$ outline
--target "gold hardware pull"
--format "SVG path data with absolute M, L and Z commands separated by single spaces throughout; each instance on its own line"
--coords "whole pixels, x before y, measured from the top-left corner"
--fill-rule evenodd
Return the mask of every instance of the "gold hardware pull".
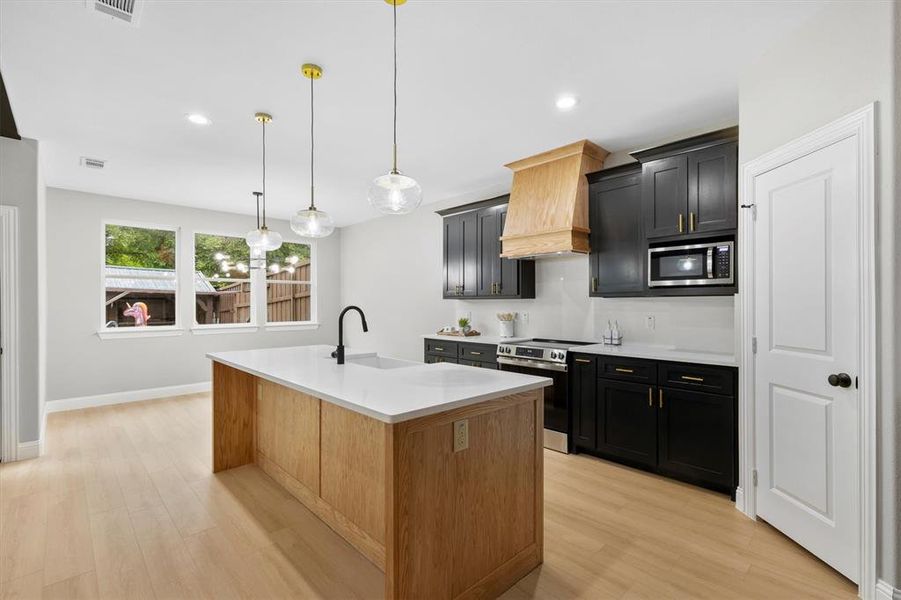
M 649 403 L 649 407 L 653 407 L 653 388 L 649 387 L 648 392 Z
M 589 359 L 585 359 L 577 358 L 576 357 L 575 362 L 582 363 L 589 363 L 592 361 Z
M 482 353 L 480 352 L 470 351 L 471 356 L 472 355 L 481 356 Z
M 437 351 L 444 351 L 444 348 L 442 347 L 434 347 L 434 350 Z
M 683 214 L 679 212 L 678 221 L 678 227 L 679 233 L 683 233 Z
M 623 373 L 630 373 L 628 374 L 634 373 L 634 370 L 625 368 L 615 367 L 615 371 Z
M 695 229 L 695 215 L 692 211 L 689 214 L 689 228 L 692 233 Z
M 703 382 L 705 378 L 699 377 L 685 375 L 682 375 L 681 378 L 684 380 Z
M 593 276 L 592 281 L 592 292 L 597 292 L 598 282 L 598 278 Z
M 664 406 L 663 399 L 663 391 L 661 388 L 659 391 L 659 407 L 661 410 Z
M 492 283 L 492 294 L 497 294 L 497 285 L 496 283 Z

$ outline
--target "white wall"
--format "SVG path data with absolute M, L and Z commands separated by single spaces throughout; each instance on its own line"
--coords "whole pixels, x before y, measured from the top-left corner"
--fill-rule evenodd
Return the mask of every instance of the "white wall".
M 105 218 L 179 226 L 182 230 L 178 251 L 181 265 L 193 265 L 187 233 L 193 230 L 243 234 L 252 227 L 254 217 L 50 188 L 47 192 L 47 274 L 49 306 L 47 324 L 47 387 L 48 407 L 55 400 L 161 387 L 192 384 L 210 380 L 210 364 L 205 354 L 212 351 L 335 342 L 336 317 L 339 295 L 340 231 L 318 242 L 318 315 L 321 328 L 309 331 L 261 331 L 249 333 L 198 335 L 190 332 L 194 314 L 190 266 L 180 272 L 181 294 L 178 300 L 183 313 L 191 322 L 181 324 L 189 330 L 180 336 L 102 340 L 97 336 L 103 295 L 99 278 L 99 268 L 102 263 L 101 224 Z M 290 228 L 285 221 L 271 221 L 269 226 L 289 238 Z
M 879 403 L 878 414 L 879 490 L 880 500 L 878 526 L 880 549 L 877 575 L 898 587 L 901 582 L 898 547 L 901 542 L 899 483 L 901 479 L 901 378 L 901 299 L 899 269 L 901 265 L 901 211 L 897 206 L 901 162 L 898 105 L 901 89 L 897 80 L 900 47 L 898 5 L 892 2 L 862 1 L 830 4 L 807 23 L 767 51 L 756 64 L 742 74 L 740 86 L 740 160 L 742 164 L 797 137 L 872 102 L 877 102 L 877 160 L 879 336 Z
M 435 332 L 443 325 L 453 324 L 459 316 L 471 315 L 474 327 L 487 334 L 496 335 L 498 329 L 495 314 L 502 311 L 528 312 L 530 320 L 516 322 L 516 335 L 582 340 L 599 340 L 608 319 L 618 320 L 627 341 L 672 345 L 680 348 L 730 352 L 735 349 L 733 297 L 679 298 L 623 298 L 593 299 L 588 297 L 588 257 L 551 258 L 538 260 L 536 267 L 536 300 L 442 300 L 442 218 L 433 211 L 441 208 L 455 206 L 505 193 L 504 189 L 497 188 L 428 205 L 407 216 L 385 217 L 344 228 L 342 235 L 342 302 L 361 305 L 367 315 L 371 331 L 365 335 L 353 323 L 346 328 L 346 336 L 355 347 L 415 360 L 422 360 L 422 334 Z M 655 331 L 645 329 L 645 315 L 654 315 L 656 323 Z
M 43 214 L 43 185 L 40 178 L 39 165 L 39 146 L 37 141 L 29 139 L 15 140 L 0 136 L 0 204 L 18 207 L 18 242 L 17 257 L 19 269 L 18 279 L 19 374 L 18 435 L 19 443 L 39 440 L 42 409 L 41 382 L 42 373 L 40 325 L 40 284 L 38 266 L 40 220 Z

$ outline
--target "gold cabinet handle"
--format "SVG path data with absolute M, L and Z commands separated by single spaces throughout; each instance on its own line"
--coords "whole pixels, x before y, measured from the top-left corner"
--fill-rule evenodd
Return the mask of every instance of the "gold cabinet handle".
M 434 347 L 434 350 L 437 351 L 444 351 L 444 348 L 442 347 Z
M 577 358 L 576 357 L 575 362 L 582 363 L 589 363 L 592 361 L 589 359 L 585 359 Z
M 695 229 L 695 215 L 692 211 L 689 214 L 689 230 L 693 232 Z
M 598 278 L 593 276 L 592 280 L 591 291 L 593 292 L 597 292 L 598 284 Z
M 472 355 L 481 356 L 482 354 L 482 352 L 470 351 L 471 356 Z
M 659 392 L 659 407 L 661 410 L 664 406 L 663 399 L 663 389 L 660 389 Z
M 680 377 L 684 380 L 694 381 L 699 382 L 703 382 L 704 378 L 703 377 L 699 377 L 684 375 Z
M 649 407 L 653 407 L 653 388 L 649 386 L 648 393 L 649 403 Z
M 627 373 L 629 374 L 634 373 L 634 370 L 625 368 L 615 367 L 615 371 L 623 373 Z
M 679 233 L 683 233 L 683 214 L 679 212 L 678 219 L 678 227 Z

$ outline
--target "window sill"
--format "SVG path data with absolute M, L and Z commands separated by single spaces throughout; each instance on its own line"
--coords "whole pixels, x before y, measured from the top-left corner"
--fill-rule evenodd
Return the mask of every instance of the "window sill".
M 253 333 L 259 331 L 259 326 L 252 324 L 211 324 L 207 325 L 195 325 L 191 330 L 193 335 L 231 334 L 244 333 Z
M 158 337 L 180 336 L 184 333 L 184 329 L 179 327 L 169 326 L 151 327 L 139 328 L 132 327 L 122 328 L 113 328 L 98 330 L 97 335 L 101 340 L 124 339 Z
M 267 331 L 292 331 L 315 330 L 319 328 L 319 323 L 315 322 L 286 322 L 284 323 L 268 323 L 265 327 Z

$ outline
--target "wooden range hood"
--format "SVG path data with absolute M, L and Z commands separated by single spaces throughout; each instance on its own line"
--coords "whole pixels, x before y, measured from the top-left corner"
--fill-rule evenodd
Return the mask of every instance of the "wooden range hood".
M 505 165 L 514 172 L 508 211 L 502 237 L 502 258 L 525 258 L 589 252 L 588 187 L 584 174 L 601 169 L 609 152 L 588 140 L 583 140 Z

